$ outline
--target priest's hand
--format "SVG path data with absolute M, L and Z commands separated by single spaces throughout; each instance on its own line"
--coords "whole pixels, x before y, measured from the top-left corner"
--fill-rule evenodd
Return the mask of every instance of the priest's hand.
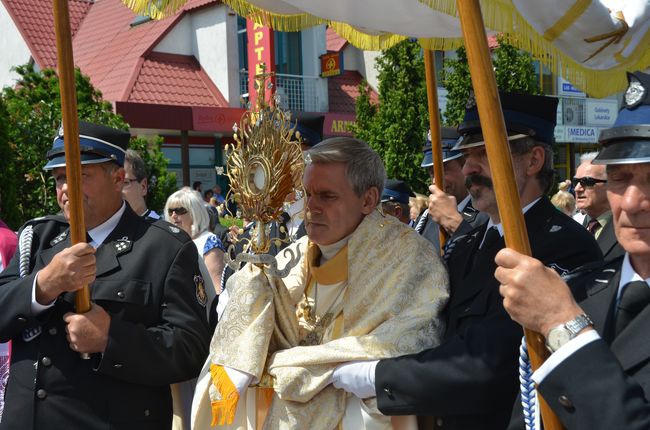
M 72 350 L 81 353 L 102 353 L 106 348 L 111 319 L 110 315 L 100 306 L 93 302 L 91 308 L 87 313 L 81 314 L 67 312 L 62 318 L 66 323 L 66 329 L 67 339 Z
M 335 388 L 342 389 L 352 394 L 361 399 L 376 397 L 375 386 L 375 371 L 378 361 L 374 361 L 358 361 L 342 364 L 335 368 L 332 377 L 332 383 Z
M 499 290 L 504 299 L 503 303 L 504 307 L 514 321 L 527 328 L 546 336 L 551 329 L 573 319 L 580 314 L 584 313 L 575 301 L 569 288 L 556 271 L 545 266 L 538 260 L 515 251 L 511 249 L 505 248 L 496 255 L 495 261 L 499 266 L 495 272 L 495 277 L 501 284 Z
M 251 383 L 253 379 L 253 376 L 245 372 L 239 371 L 230 367 L 224 366 L 224 370 L 235 387 L 238 393 L 241 394 L 244 392 Z

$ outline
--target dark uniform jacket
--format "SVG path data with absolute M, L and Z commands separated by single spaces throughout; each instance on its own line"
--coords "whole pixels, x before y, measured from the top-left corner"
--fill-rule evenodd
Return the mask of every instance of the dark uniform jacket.
M 478 249 L 486 230 L 487 222 L 458 239 L 448 261 L 451 295 L 447 311 L 448 326 L 442 343 L 437 347 L 416 354 L 380 361 L 376 369 L 376 386 L 379 410 L 386 415 L 405 415 L 410 414 L 435 416 L 436 428 L 447 429 L 503 429 L 507 426 L 518 387 L 517 365 L 518 349 L 522 336 L 522 329 L 513 322 L 503 307 L 494 273 L 496 268 L 494 257 L 504 246 L 504 238 L 499 238 L 493 245 Z M 593 237 L 580 225 L 553 207 L 549 200 L 543 197 L 526 212 L 525 219 L 533 255 L 561 273 L 602 257 Z
M 51 308 L 37 315 L 31 313 L 31 294 L 35 276 L 58 252 L 71 245 L 67 227 L 48 219 L 34 222 L 29 275 L 19 279 L 18 256 L 14 256 L 10 265 L 0 276 L 0 342 L 12 341 L 12 355 L 5 409 L 0 426 L 1 430 L 58 429 L 167 429 L 171 427 L 172 405 L 169 384 L 196 377 L 207 355 L 210 340 L 200 282 L 196 247 L 187 235 L 176 227 L 163 221 L 150 222 L 137 216 L 128 206 L 117 225 L 96 252 L 96 280 L 90 287 L 92 300 L 104 308 L 111 316 L 107 347 L 103 354 L 93 354 L 90 360 L 84 360 L 68 346 L 63 316 L 66 312 L 73 311 L 74 294 L 62 294 Z
M 576 430 L 622 429 L 631 430 L 650 428 L 650 373 L 650 344 L 647 337 L 650 332 L 650 305 L 642 311 L 614 338 L 614 307 L 620 279 L 620 271 L 623 258 L 619 258 L 587 271 L 568 282 L 581 308 L 594 321 L 594 327 L 603 338 L 586 345 L 571 355 L 549 373 L 539 386 L 540 392 L 567 429 Z M 516 405 L 509 429 L 524 429 L 520 405 Z
M 618 242 L 615 233 L 614 224 L 611 218 L 602 229 L 596 240 L 601 250 L 605 261 L 611 261 L 624 255 L 625 251 Z M 583 225 L 586 227 L 590 220 L 590 217 L 586 216 Z
M 489 219 L 488 215 L 480 212 L 473 207 L 470 199 L 467 204 L 460 213 L 462 214 L 463 220 L 452 236 L 454 238 L 465 234 L 476 227 L 481 225 Z M 440 249 L 439 226 L 432 218 L 428 216 L 428 211 L 424 211 L 420 216 L 425 216 L 426 218 L 423 224 L 417 232 L 431 242 L 436 250 Z M 416 221 L 416 228 L 420 219 L 419 217 Z

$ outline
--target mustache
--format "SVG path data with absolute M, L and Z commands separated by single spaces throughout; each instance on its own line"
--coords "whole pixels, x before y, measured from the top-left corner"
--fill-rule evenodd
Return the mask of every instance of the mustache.
M 493 183 L 491 179 L 487 177 L 476 174 L 468 176 L 465 180 L 465 185 L 468 189 L 471 185 L 484 186 L 490 189 L 493 189 Z

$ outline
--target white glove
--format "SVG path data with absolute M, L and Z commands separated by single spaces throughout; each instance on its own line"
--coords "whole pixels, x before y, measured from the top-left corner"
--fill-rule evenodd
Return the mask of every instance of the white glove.
M 332 377 L 332 383 L 335 388 L 342 389 L 352 394 L 361 399 L 376 397 L 375 386 L 375 369 L 379 360 L 374 361 L 359 361 L 342 364 L 335 368 Z
M 253 378 L 253 376 L 247 373 L 239 371 L 235 369 L 224 366 L 224 369 L 226 373 L 235 387 L 238 393 L 241 394 L 250 384 Z

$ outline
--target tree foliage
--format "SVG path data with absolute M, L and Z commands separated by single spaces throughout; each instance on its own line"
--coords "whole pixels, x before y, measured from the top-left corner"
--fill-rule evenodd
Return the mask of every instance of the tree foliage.
M 498 90 L 505 92 L 532 94 L 540 94 L 539 84 L 535 73 L 534 60 L 530 54 L 519 50 L 508 42 L 503 36 L 497 36 L 498 46 L 493 52 L 493 62 Z M 442 84 L 448 91 L 446 109 L 444 113 L 445 118 L 444 125 L 455 126 L 461 123 L 464 117 L 465 107 L 472 86 L 465 48 L 461 47 L 456 51 L 457 57 L 453 59 L 445 59 L 444 66 Z
M 388 177 L 402 180 L 408 183 L 414 191 L 427 192 L 427 174 L 420 166 L 422 159 L 422 149 L 428 127 L 427 99 L 423 60 L 418 42 L 406 40 L 384 51 L 377 59 L 379 86 L 379 106 L 371 104 L 368 85 L 364 82 L 361 86 L 361 96 L 356 99 L 356 125 L 352 128 L 355 136 L 369 143 L 381 156 L 386 167 Z
M 11 210 L 12 227 L 17 228 L 19 224 L 31 218 L 60 212 L 56 202 L 55 187 L 51 175 L 44 171 L 45 155 L 50 148 L 61 122 L 61 109 L 58 77 L 53 69 L 45 69 L 37 73 L 31 64 L 16 67 L 19 78 L 15 87 L 2 89 L 1 97 L 7 113 L 6 120 L 0 119 L 7 131 L 8 143 L 12 151 L 11 163 L 17 180 L 16 193 L 20 197 Z M 92 86 L 90 79 L 77 69 L 75 75 L 79 119 L 126 130 L 128 126 L 121 117 L 113 112 L 111 104 L 104 100 L 100 92 Z M 152 152 L 159 151 L 159 147 L 153 146 Z M 3 216 L 6 209 L 3 204 Z M 154 159 L 159 159 L 157 154 Z
M 143 159 L 146 168 L 148 181 L 148 192 L 146 200 L 148 207 L 155 210 L 160 213 L 166 202 L 168 196 L 176 190 L 176 173 L 167 171 L 168 162 L 161 150 L 163 140 L 161 136 L 157 136 L 151 140 L 146 139 L 141 137 L 133 139 L 129 142 L 129 147 L 137 151 Z
M 17 205 L 17 179 L 13 161 L 15 150 L 10 144 L 8 133 L 8 114 L 2 98 L 0 98 L 0 182 L 3 186 L 0 189 L 0 218 L 10 226 L 14 227 L 20 223 L 20 219 L 16 210 L 14 209 Z

